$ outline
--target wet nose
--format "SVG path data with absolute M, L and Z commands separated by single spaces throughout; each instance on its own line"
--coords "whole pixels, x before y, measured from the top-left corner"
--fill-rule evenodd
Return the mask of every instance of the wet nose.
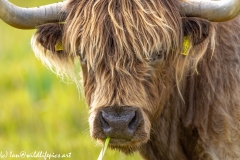
M 111 109 L 107 107 L 101 111 L 100 118 L 101 126 L 103 131 L 105 135 L 113 138 L 126 139 L 131 139 L 133 136 L 139 124 L 141 118 L 139 117 L 141 116 L 138 112 L 136 108 L 130 107 L 111 107 Z

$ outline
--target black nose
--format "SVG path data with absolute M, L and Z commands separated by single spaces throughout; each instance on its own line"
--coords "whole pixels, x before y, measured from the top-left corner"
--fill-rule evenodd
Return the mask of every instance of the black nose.
M 131 139 L 133 136 L 140 122 L 141 116 L 137 109 L 133 107 L 129 107 L 123 106 L 125 107 L 107 107 L 101 110 L 100 117 L 101 126 L 103 131 L 105 135 L 113 138 L 126 139 Z

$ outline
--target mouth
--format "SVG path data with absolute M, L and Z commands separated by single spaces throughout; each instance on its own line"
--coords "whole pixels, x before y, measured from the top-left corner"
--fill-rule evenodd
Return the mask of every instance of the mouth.
M 135 151 L 145 143 L 149 140 L 150 134 L 150 130 L 151 126 L 149 120 L 144 114 L 142 110 L 136 107 L 123 106 L 125 107 L 109 107 L 98 109 L 95 113 L 91 113 L 89 119 L 91 136 L 95 139 L 103 143 L 107 137 L 111 138 L 108 146 L 109 148 L 119 150 L 127 154 L 131 153 Z
M 143 144 L 144 144 L 144 142 L 139 140 L 131 140 L 116 138 L 111 138 L 109 143 L 108 146 L 111 149 L 120 151 L 126 154 L 130 154 L 134 152 Z M 101 142 L 100 143 L 104 144 L 105 139 L 99 139 L 97 140 Z

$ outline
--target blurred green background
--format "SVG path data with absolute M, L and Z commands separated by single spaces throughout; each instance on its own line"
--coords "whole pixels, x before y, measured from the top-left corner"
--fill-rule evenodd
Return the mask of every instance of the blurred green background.
M 1 157 L 6 151 L 18 154 L 22 151 L 29 153 L 41 151 L 50 153 L 65 154 L 71 153 L 71 159 L 88 160 L 96 160 L 101 150 L 101 146 L 97 145 L 95 141 L 89 136 L 88 117 L 88 111 L 83 98 L 79 94 L 75 84 L 67 84 L 63 82 L 43 65 L 34 55 L 31 49 L 30 40 L 36 30 L 21 30 L 13 28 L 5 24 L 0 19 L 0 159 L 11 159 L 9 155 L 5 158 Z M 123 154 L 116 151 L 107 150 L 106 154 L 104 157 L 105 160 L 135 160 L 140 158 L 137 154 L 129 156 Z M 54 0 L 34 0 L 30 1 L 24 0 L 10 0 L 15 4 L 24 7 L 30 7 L 42 5 L 58 1 Z M 44 159 L 42 158 L 29 158 L 32 159 Z

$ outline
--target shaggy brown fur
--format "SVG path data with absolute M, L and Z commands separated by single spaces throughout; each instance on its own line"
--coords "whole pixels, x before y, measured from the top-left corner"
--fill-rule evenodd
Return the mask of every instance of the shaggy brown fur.
M 70 0 L 68 4 L 63 11 L 66 16 L 64 24 L 48 24 L 39 27 L 38 31 L 32 40 L 33 47 L 36 54 L 46 65 L 60 75 L 70 75 L 79 84 L 78 75 L 74 74 L 74 69 L 75 60 L 81 60 L 84 93 L 90 110 L 90 132 L 93 137 L 100 140 L 104 139 L 104 135 L 96 126 L 96 117 L 99 109 L 109 106 L 135 106 L 139 108 L 144 118 L 144 125 L 128 143 L 112 147 L 117 148 L 127 153 L 139 150 L 144 159 L 155 160 L 163 159 L 170 160 L 196 160 L 200 159 L 205 160 L 231 160 L 240 159 L 240 53 L 240 44 L 240 34 L 236 31 L 240 30 L 240 17 L 228 22 L 220 23 L 213 23 L 197 18 L 189 18 L 180 15 L 177 0 L 148 0 L 144 1 L 136 0 Z M 187 56 L 182 55 L 184 35 L 191 40 Z M 63 44 L 64 51 L 56 51 L 55 46 L 58 42 Z

